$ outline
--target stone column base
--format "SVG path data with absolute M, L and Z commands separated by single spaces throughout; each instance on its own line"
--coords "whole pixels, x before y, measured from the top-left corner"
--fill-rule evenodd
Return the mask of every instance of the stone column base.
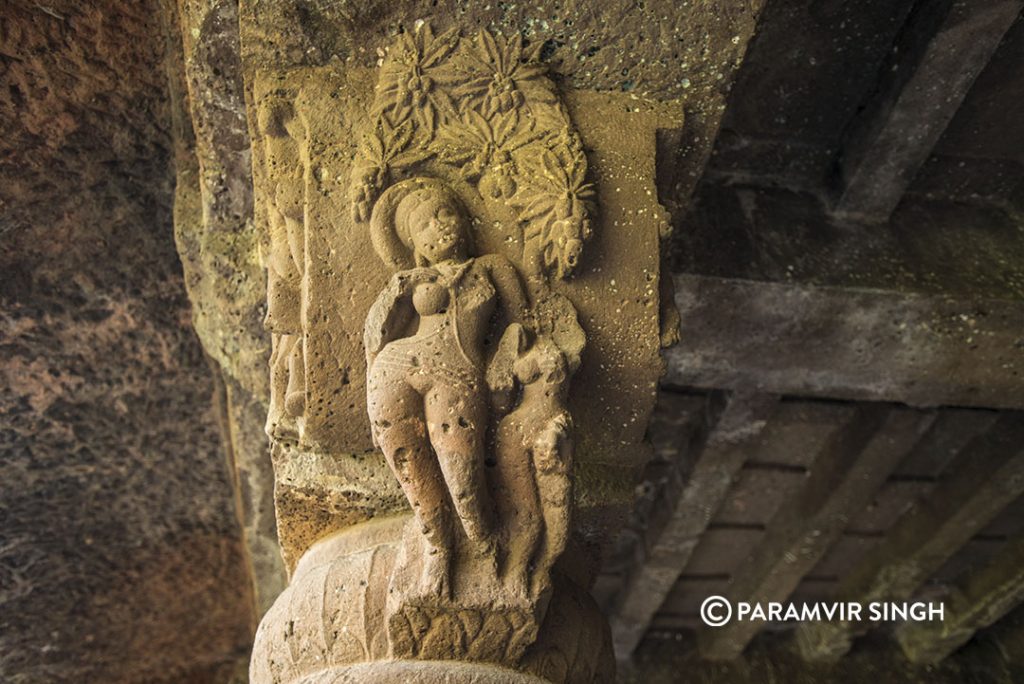
M 322 671 L 303 678 L 299 684 L 419 684 L 547 684 L 547 680 L 491 664 L 450 661 L 410 661 L 402 660 L 365 663 Z
M 403 640 L 398 654 L 389 631 L 388 595 L 409 515 L 359 524 L 313 545 L 298 563 L 290 584 L 263 619 L 256 636 L 250 670 L 253 684 L 312 684 L 404 682 L 410 684 L 597 684 L 614 681 L 614 662 L 606 620 L 588 594 L 559 571 L 552 574 L 553 589 L 535 639 L 514 662 L 496 662 L 516 635 L 513 626 L 499 613 L 457 610 L 413 626 L 415 646 L 411 652 Z

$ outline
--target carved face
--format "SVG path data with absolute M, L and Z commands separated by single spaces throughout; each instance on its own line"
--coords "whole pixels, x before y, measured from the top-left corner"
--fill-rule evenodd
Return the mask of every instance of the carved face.
M 564 355 L 550 340 L 540 340 L 535 346 L 528 351 L 515 362 L 513 369 L 518 380 L 525 385 L 532 384 L 538 382 L 551 386 L 561 386 L 567 378 L 567 369 Z
M 462 260 L 467 256 L 466 233 L 465 219 L 459 208 L 446 198 L 438 196 L 423 200 L 411 213 L 409 217 L 410 234 L 416 254 L 431 264 L 450 259 Z

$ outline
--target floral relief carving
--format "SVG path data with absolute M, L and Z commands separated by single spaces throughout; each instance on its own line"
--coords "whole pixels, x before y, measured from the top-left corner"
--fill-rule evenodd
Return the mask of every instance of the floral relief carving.
M 562 157 L 555 150 L 545 149 L 536 161 L 526 161 L 525 194 L 530 199 L 520 212 L 520 218 L 526 224 L 524 239 L 525 244 L 535 246 L 535 251 L 529 254 L 529 258 L 539 259 L 542 270 L 564 278 L 576 267 L 585 241 L 591 236 L 592 230 L 588 208 L 595 197 L 594 186 L 586 181 L 586 160 L 577 137 L 572 135 Z
M 519 116 L 515 110 L 495 114 L 489 120 L 473 109 L 467 109 L 458 125 L 442 126 L 432 146 L 442 160 L 460 166 L 463 174 L 467 179 L 479 181 L 478 189 L 485 197 L 512 199 L 518 189 L 516 160 L 513 155 L 524 147 L 542 139 L 543 134 L 535 132 L 532 120 L 526 126 L 519 126 Z
M 436 37 L 429 24 L 422 24 L 413 31 L 402 34 L 383 57 L 369 125 L 352 168 L 352 208 L 355 221 L 368 222 L 373 204 L 385 185 L 415 174 L 417 164 L 431 157 L 458 170 L 486 198 L 505 202 L 516 211 L 522 266 L 530 278 L 568 277 L 577 266 L 584 243 L 590 238 L 594 191 L 587 179 L 587 161 L 580 142 L 539 57 L 539 44 L 525 50 L 520 35 L 509 38 L 482 31 L 469 40 L 450 30 Z
M 432 132 L 437 119 L 454 113 L 455 109 L 447 90 L 441 86 L 451 83 L 453 76 L 451 70 L 444 61 L 456 46 L 459 38 L 457 30 L 453 29 L 435 38 L 430 25 L 421 25 L 420 29 L 402 34 L 381 67 L 375 109 L 392 115 L 395 121 L 403 121 L 411 115 L 428 132 Z
M 458 95 L 468 98 L 488 118 L 499 112 L 511 111 L 529 102 L 549 104 L 557 104 L 557 97 L 550 82 L 545 75 L 546 68 L 539 61 L 540 43 L 528 54 L 524 53 L 520 35 L 508 40 L 500 36 L 496 38 L 487 31 L 480 31 L 471 49 L 466 51 L 467 59 L 462 71 L 463 80 L 455 90 Z

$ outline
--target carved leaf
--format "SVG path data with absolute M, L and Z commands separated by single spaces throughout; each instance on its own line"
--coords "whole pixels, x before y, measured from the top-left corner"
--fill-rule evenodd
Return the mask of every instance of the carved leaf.
M 430 149 L 419 147 L 414 147 L 407 150 L 396 156 L 393 161 L 393 166 L 400 167 L 407 167 L 413 165 L 430 157 L 434 153 Z
M 488 63 L 500 67 L 502 63 L 501 53 L 493 36 L 489 31 L 485 29 L 478 34 L 478 38 L 480 45 L 482 54 Z
M 433 149 L 442 159 L 451 163 L 462 164 L 479 155 L 493 140 L 492 132 L 488 123 L 477 112 L 468 111 L 463 114 L 462 123 L 442 126 L 432 144 Z
M 420 109 L 416 112 L 419 122 L 426 130 L 428 137 L 433 137 L 436 124 L 436 114 L 434 108 L 431 106 L 427 106 Z
M 520 219 L 526 221 L 532 221 L 537 218 L 546 214 L 553 214 L 557 199 L 549 195 L 537 195 L 531 199 L 529 203 L 519 214 Z
M 384 143 L 377 134 L 368 134 L 363 136 L 360 152 L 365 159 L 376 161 L 384 159 Z
M 517 63 L 520 61 L 522 54 L 522 40 L 520 35 L 516 35 L 512 40 L 506 40 L 503 58 L 503 64 L 509 65 Z
M 413 134 L 412 121 L 406 120 L 396 127 L 392 127 L 386 119 L 382 119 L 382 129 L 385 135 L 385 147 L 389 154 L 389 156 L 393 156 L 406 147 L 409 143 Z
M 444 89 L 438 89 L 432 93 L 432 100 L 438 110 L 438 112 L 446 118 L 451 118 L 456 115 L 457 109 L 450 96 Z
M 537 41 L 524 50 L 523 59 L 528 65 L 532 65 L 541 62 L 541 54 L 543 50 L 544 44 L 543 42 Z
M 493 138 L 496 144 L 500 146 L 510 141 L 515 130 L 519 120 L 518 114 L 515 110 L 496 116 Z
M 432 34 L 432 30 L 428 23 L 423 28 L 425 45 L 424 46 L 422 63 L 423 67 L 428 68 L 435 66 L 452 52 L 457 44 L 459 37 L 457 28 L 452 28 L 445 32 L 435 39 Z

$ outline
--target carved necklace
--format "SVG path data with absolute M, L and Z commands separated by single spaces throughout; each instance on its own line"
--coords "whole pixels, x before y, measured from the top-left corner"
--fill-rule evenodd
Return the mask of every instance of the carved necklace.
M 473 263 L 473 259 L 471 258 L 460 264 L 456 262 L 454 266 L 449 262 L 442 262 L 434 265 L 441 277 L 448 292 L 449 306 L 446 314 L 449 318 L 458 350 L 466 362 L 475 367 L 476 363 L 472 360 L 465 350 L 461 337 L 458 322 L 458 298 L 456 289 Z

